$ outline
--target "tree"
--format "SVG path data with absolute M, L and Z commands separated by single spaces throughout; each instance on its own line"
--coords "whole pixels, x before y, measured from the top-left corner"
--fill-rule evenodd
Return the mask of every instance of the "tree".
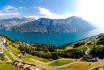
M 0 60 L 4 60 L 5 58 L 4 59 L 4 54 L 0 54 Z
M 98 46 L 94 48 L 93 48 L 90 53 L 93 57 L 95 57 L 104 58 L 104 54 L 103 56 L 104 52 L 104 47 Z

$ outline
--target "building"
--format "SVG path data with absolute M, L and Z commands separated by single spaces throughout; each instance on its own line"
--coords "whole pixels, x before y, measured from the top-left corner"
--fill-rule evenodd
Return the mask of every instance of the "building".
M 14 61 L 12 64 L 16 66 L 25 70 L 36 70 L 35 67 L 35 65 L 34 64 L 30 64 L 19 61 Z

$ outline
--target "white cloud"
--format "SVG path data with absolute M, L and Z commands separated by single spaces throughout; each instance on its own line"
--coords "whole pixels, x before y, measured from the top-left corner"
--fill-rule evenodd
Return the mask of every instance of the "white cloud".
M 38 18 L 42 18 L 42 17 L 54 19 L 62 19 L 69 18 L 71 16 L 81 16 L 79 12 L 77 11 L 73 13 L 69 13 L 61 14 L 62 15 L 54 13 L 49 10 L 49 9 L 41 7 L 38 7 L 39 12 L 40 16 L 38 16 Z M 79 4 L 78 2 L 78 4 L 77 7 Z M 79 7 L 78 6 L 78 8 L 79 8 Z
M 81 17 L 86 20 L 90 22 L 92 22 L 92 24 L 93 24 L 100 28 L 104 28 L 103 25 L 104 27 L 104 0 L 78 0 L 78 2 L 76 6 L 76 10 L 77 8 L 76 12 L 70 13 L 66 13 L 62 15 L 64 19 L 65 18 L 72 16 L 77 16 Z
M 78 15 L 84 18 L 89 21 L 93 22 L 96 26 L 100 27 L 104 26 L 104 0 L 78 0 L 79 2 L 78 1 L 78 5 L 77 9 L 78 7 L 77 15 Z
M 78 0 L 78 1 L 76 5 L 76 12 L 72 12 L 71 14 L 69 10 L 69 13 L 62 14 L 60 15 L 61 14 L 57 14 L 52 12 L 48 9 L 42 7 L 38 7 L 39 13 L 40 14 L 44 17 L 58 19 L 63 18 L 67 18 L 71 16 L 77 16 L 81 17 L 86 20 L 90 22 L 91 22 L 98 27 L 101 27 L 99 28 L 103 27 L 104 29 L 103 25 L 104 27 L 104 0 Z
M 31 15 L 33 16 L 24 16 L 27 18 L 38 19 L 39 17 L 40 16 L 35 16 Z
M 0 18 L 2 18 L 9 17 L 7 18 L 11 17 L 20 16 L 20 13 L 17 8 L 16 8 L 12 6 L 8 5 L 9 6 L 6 6 L 2 9 L 0 11 Z
M 41 16 L 42 17 L 54 19 L 58 19 L 62 17 L 61 16 L 52 12 L 48 9 L 42 7 L 38 7 L 39 13 Z

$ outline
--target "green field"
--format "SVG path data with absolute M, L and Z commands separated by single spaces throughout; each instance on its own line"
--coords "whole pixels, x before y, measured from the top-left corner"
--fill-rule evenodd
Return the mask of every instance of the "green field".
M 60 66 L 71 63 L 74 61 L 70 59 L 59 59 L 54 61 L 53 61 L 49 63 L 49 66 Z
M 50 61 L 47 59 L 41 58 L 27 54 L 26 53 L 23 57 L 22 55 L 22 59 L 25 61 L 34 62 L 30 59 L 38 60 L 42 62 L 45 62 L 46 63 Z
M 1 62 L 0 65 L 0 70 L 23 70 L 21 69 L 20 69 L 10 64 L 8 64 L 4 61 L 5 62 Z

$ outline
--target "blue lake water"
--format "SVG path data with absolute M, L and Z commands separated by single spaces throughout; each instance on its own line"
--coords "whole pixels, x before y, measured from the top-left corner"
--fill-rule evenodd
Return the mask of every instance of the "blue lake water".
M 58 46 L 68 43 L 77 41 L 84 38 L 92 36 L 97 35 L 104 32 L 104 31 L 100 30 L 93 30 L 86 32 L 76 32 L 62 33 L 24 33 L 16 32 L 1 30 L 0 28 L 0 34 L 2 34 L 6 35 L 11 38 L 11 39 L 16 40 L 27 42 L 35 43 L 46 44 L 50 44 Z

